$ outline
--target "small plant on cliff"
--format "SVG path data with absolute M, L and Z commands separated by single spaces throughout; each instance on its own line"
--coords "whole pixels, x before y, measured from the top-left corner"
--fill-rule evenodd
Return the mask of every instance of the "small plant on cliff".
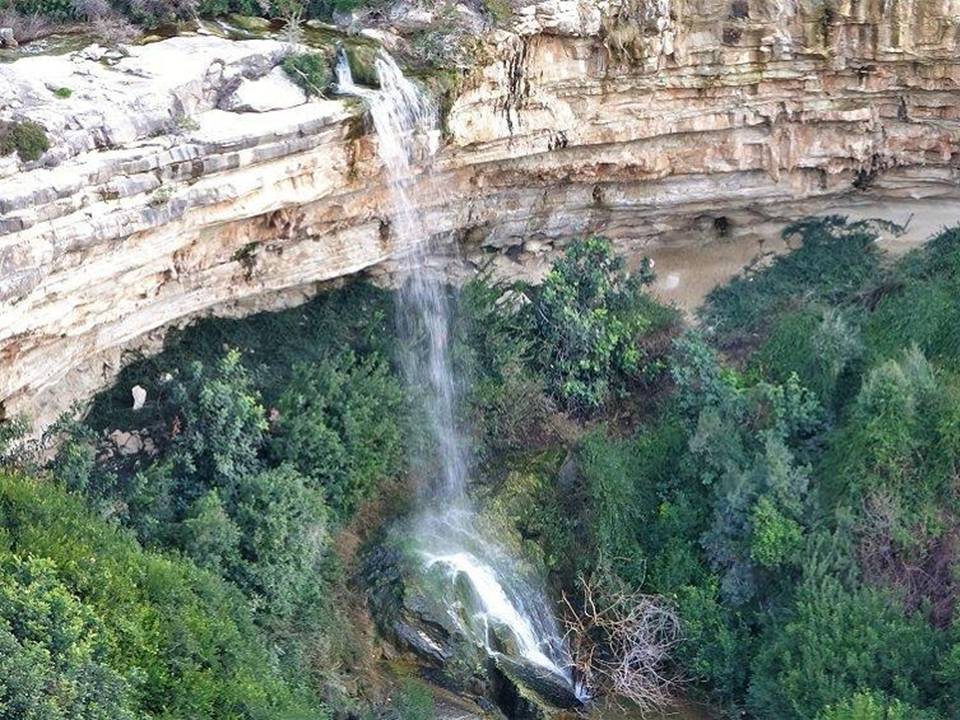
M 642 287 L 653 281 L 652 264 L 645 259 L 639 274 L 628 274 L 623 258 L 614 254 L 611 240 L 596 236 L 572 244 L 548 275 L 534 304 L 533 317 L 540 347 L 538 355 L 549 389 L 573 411 L 587 413 L 598 409 L 631 377 L 638 377 L 644 369 L 644 353 L 637 341 L 655 326 L 655 306 L 642 294 Z
M 274 13 L 284 22 L 284 30 L 285 40 L 292 45 L 299 43 L 302 35 L 302 24 L 306 10 L 306 3 L 302 0 L 273 0 L 272 6 Z
M 500 27 L 506 26 L 513 14 L 513 8 L 508 0 L 484 0 L 484 8 L 491 17 L 496 25 Z
M 149 205 L 154 208 L 160 208 L 166 206 L 173 196 L 173 189 L 169 186 L 164 185 L 158 188 L 152 195 L 149 201 Z
M 318 53 L 294 53 L 286 57 L 282 63 L 282 67 L 289 77 L 305 91 L 308 96 L 323 96 L 331 83 L 332 77 L 328 63 L 325 57 Z
M 395 713 L 398 720 L 434 720 L 437 716 L 434 699 L 430 688 L 424 683 L 414 678 L 406 678 L 398 694 L 393 703 Z
M 32 121 L 24 121 L 0 125 L 0 156 L 8 155 L 16 151 L 23 162 L 30 162 L 39 159 L 50 147 L 46 132 L 42 126 Z

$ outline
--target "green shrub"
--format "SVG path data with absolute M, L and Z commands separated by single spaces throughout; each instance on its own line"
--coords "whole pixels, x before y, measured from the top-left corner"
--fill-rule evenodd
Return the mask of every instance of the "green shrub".
M 960 451 L 957 438 L 952 428 L 955 421 L 952 401 L 956 393 L 938 380 L 933 369 L 920 351 L 914 347 L 898 360 L 890 360 L 872 369 L 866 377 L 843 428 L 836 435 L 825 459 L 826 490 L 831 501 L 844 503 L 856 507 L 866 498 L 879 494 L 894 498 L 907 514 L 906 522 L 916 520 L 926 507 L 943 506 L 952 493 L 955 454 Z
M 710 293 L 700 313 L 701 320 L 716 336 L 721 345 L 733 345 L 745 341 L 753 342 L 780 312 L 798 303 L 819 302 L 830 305 L 849 298 L 878 274 L 879 256 L 874 243 L 875 234 L 867 222 L 847 223 L 846 219 L 834 216 L 804 220 L 788 226 L 783 232 L 785 238 L 798 235 L 802 243 L 801 247 L 788 254 L 777 257 L 769 266 L 761 270 L 747 269 L 742 274 Z
M 742 702 L 749 678 L 749 661 L 755 649 L 749 626 L 742 621 L 738 613 L 725 606 L 721 599 L 718 578 L 708 576 L 702 584 L 683 587 L 678 592 L 678 610 L 683 630 L 683 639 L 675 655 L 694 684 L 705 689 L 708 697 L 725 705 Z
M 844 701 L 828 707 L 819 715 L 817 720 L 936 720 L 939 716 L 933 712 L 923 711 L 908 705 L 897 699 L 888 699 L 882 694 L 871 691 L 861 691 Z
M 398 720 L 434 720 L 436 716 L 436 710 L 433 695 L 429 687 L 424 683 L 412 678 L 406 678 L 403 683 L 399 692 L 393 703 Z
M 288 465 L 245 477 L 237 486 L 229 512 L 239 531 L 238 558 L 228 576 L 275 617 L 288 617 L 305 604 L 318 601 L 320 566 L 329 544 L 326 525 L 327 513 L 321 494 L 309 486 L 309 481 Z
M 282 67 L 289 77 L 306 92 L 308 96 L 324 96 L 332 81 L 332 76 L 328 60 L 321 53 L 293 53 L 282 60 Z
M 63 99 L 67 99 L 72 96 L 73 92 L 70 88 L 66 87 L 60 87 L 53 91 L 53 94 L 58 98 Z
M 291 463 L 323 492 L 336 516 L 341 520 L 349 517 L 363 499 L 368 498 L 381 481 L 398 475 L 405 466 L 404 423 L 405 405 L 402 387 L 385 362 L 375 355 L 362 362 L 353 353 L 345 352 L 335 360 L 298 366 L 286 389 L 277 401 L 277 419 L 271 441 L 271 454 L 275 461 Z
M 867 297 L 871 305 L 864 329 L 864 336 L 870 351 L 870 361 L 874 363 L 895 357 L 912 344 L 916 344 L 927 356 L 954 370 L 960 369 L 960 255 L 960 227 L 945 231 L 905 257 L 892 269 L 877 281 Z
M 634 583 L 641 581 L 645 575 L 646 555 L 643 548 L 641 532 L 650 523 L 650 516 L 657 506 L 649 486 L 636 480 L 642 472 L 642 458 L 631 441 L 618 442 L 607 438 L 602 431 L 595 431 L 583 439 L 578 451 L 578 465 L 583 477 L 589 505 L 589 521 L 592 532 L 591 545 L 600 556 L 607 559 L 616 573 Z
M 784 383 L 792 373 L 796 373 L 804 385 L 816 393 L 822 405 L 839 409 L 849 400 L 849 395 L 855 391 L 855 377 L 850 377 L 860 366 L 864 352 L 864 346 L 859 326 L 844 313 L 830 308 L 821 311 L 810 306 L 800 310 L 783 314 L 774 324 L 766 341 L 751 360 L 751 365 L 773 382 Z
M 135 715 L 133 686 L 108 664 L 109 646 L 107 630 L 91 606 L 80 601 L 58 577 L 55 564 L 49 560 L 0 552 L 0 718 L 69 718 L 79 720 L 133 720 Z
M 10 154 L 16 151 L 23 162 L 31 162 L 39 159 L 50 147 L 46 132 L 42 126 L 32 121 L 22 121 L 4 125 L 0 124 L 0 156 Z
M 187 511 L 184 520 L 180 523 L 178 543 L 186 555 L 192 558 L 200 566 L 222 575 L 226 574 L 239 563 L 240 530 L 224 506 L 216 489 L 211 489 L 193 503 Z
M 759 716 L 801 720 L 815 717 L 827 708 L 845 702 L 856 692 L 870 687 L 915 704 L 927 695 L 934 685 L 930 670 L 943 644 L 936 631 L 921 616 L 906 617 L 893 599 L 872 588 L 845 590 L 837 579 L 828 576 L 822 579 L 808 579 L 801 588 L 791 617 L 771 624 L 760 640 L 758 653 L 754 661 L 749 700 L 750 709 Z
M 259 453 L 264 444 L 267 425 L 266 413 L 249 371 L 242 365 L 240 352 L 230 349 L 213 371 L 207 371 L 199 361 L 191 366 L 183 380 L 175 382 L 170 401 L 171 425 L 176 424 L 179 429 L 172 440 L 172 453 L 179 475 L 187 478 L 192 477 L 199 481 L 182 486 L 183 497 L 188 501 L 201 494 L 204 486 L 230 489 L 261 467 Z
M 100 720 L 148 717 L 247 720 L 292 716 L 307 718 L 324 717 L 307 691 L 286 681 L 278 672 L 252 619 L 247 602 L 234 588 L 183 560 L 143 551 L 133 538 L 88 511 L 79 500 L 47 482 L 0 473 L 0 649 L 0 667 L 0 717 Z
M 753 508 L 751 518 L 752 534 L 750 554 L 754 561 L 767 568 L 774 568 L 788 561 L 795 559 L 802 548 L 803 528 L 795 519 L 785 516 L 774 504 L 769 496 L 762 496 Z
M 81 19 L 77 9 L 78 5 L 70 0 L 14 0 L 11 4 L 16 11 L 26 16 L 38 16 L 55 21 L 64 22 Z
M 519 451 L 544 442 L 549 435 L 548 419 L 554 409 L 542 380 L 531 366 L 535 351 L 535 341 L 519 304 L 526 300 L 525 287 L 498 284 L 484 273 L 466 282 L 455 298 L 451 351 L 455 373 L 465 378 L 464 423 L 473 429 L 478 440 L 477 454 L 483 459 L 496 452 Z
M 16 416 L 8 419 L 0 420 L 0 468 L 31 469 L 36 461 L 34 448 L 28 438 L 30 423 L 22 416 Z
M 533 315 L 539 348 L 537 356 L 551 392 L 573 411 L 592 412 L 603 406 L 611 396 L 621 391 L 628 380 L 639 378 L 645 370 L 645 353 L 639 342 L 642 336 L 655 328 L 656 307 L 642 296 L 641 287 L 653 280 L 647 263 L 640 274 L 632 276 L 626 271 L 624 260 L 613 252 L 612 243 L 606 238 L 593 237 L 573 243 L 555 264 L 542 285 L 534 302 Z

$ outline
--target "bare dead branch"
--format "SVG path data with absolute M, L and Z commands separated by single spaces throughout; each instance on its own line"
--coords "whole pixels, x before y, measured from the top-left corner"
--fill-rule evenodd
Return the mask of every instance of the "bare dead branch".
M 673 609 L 662 598 L 626 589 L 621 582 L 611 581 L 608 573 L 598 573 L 588 577 L 580 576 L 579 581 L 582 597 L 578 603 L 563 595 L 567 636 L 576 672 L 593 695 L 613 694 L 632 702 L 643 712 L 661 709 L 669 705 L 680 679 L 673 667 L 670 655 L 681 639 L 679 619 Z

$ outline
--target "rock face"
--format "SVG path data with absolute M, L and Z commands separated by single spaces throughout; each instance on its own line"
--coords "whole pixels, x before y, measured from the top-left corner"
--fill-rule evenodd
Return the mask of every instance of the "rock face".
M 291 81 L 283 69 L 277 66 L 261 78 L 254 80 L 242 77 L 236 89 L 220 102 L 221 109 L 234 112 L 266 112 L 291 108 L 307 103 L 306 93 Z
M 507 717 L 519 720 L 544 720 L 554 709 L 574 710 L 582 706 L 567 683 L 510 650 L 511 630 L 492 626 L 485 628 L 488 639 L 499 650 L 492 657 L 462 630 L 462 625 L 451 614 L 449 586 L 444 582 L 438 586 L 434 576 L 422 567 L 422 560 L 410 554 L 410 527 L 394 526 L 375 544 L 366 551 L 364 565 L 364 585 L 368 588 L 371 611 L 383 635 L 391 640 L 396 648 L 408 653 L 437 685 L 457 693 L 493 703 L 501 708 Z M 455 586 L 456 607 L 464 618 L 476 611 L 469 585 Z
M 717 258 L 736 237 L 765 242 L 784 219 L 870 201 L 903 221 L 917 207 L 914 228 L 932 211 L 938 220 L 960 217 L 960 0 L 825 0 L 548 0 L 516 9 L 511 29 L 491 32 L 447 113 L 445 145 L 435 163 L 443 196 L 415 184 L 409 192 L 433 228 L 463 241 L 468 264 L 481 247 L 496 254 L 504 272 L 543 268 L 556 245 L 577 234 L 602 230 L 629 252 L 668 252 L 679 246 L 718 241 Z M 242 89 L 281 82 L 276 68 L 286 47 L 270 40 L 235 42 L 207 37 L 181 37 L 131 49 L 112 65 L 85 55 L 28 58 L 0 66 L 0 120 L 33 119 L 48 128 L 52 149 L 36 162 L 23 165 L 15 154 L 0 159 L 0 398 L 9 413 L 29 409 L 42 421 L 113 374 L 120 349 L 204 312 L 240 312 L 308 294 L 316 283 L 383 264 L 399 253 L 389 224 L 389 201 L 360 103 L 344 99 L 306 102 Z M 74 91 L 68 100 L 52 95 L 61 86 Z
M 370 589 L 370 607 L 382 633 L 393 641 L 396 647 L 411 653 L 422 663 L 433 669 L 434 679 L 442 686 L 460 693 L 481 697 L 490 692 L 488 675 L 492 667 L 485 654 L 458 628 L 442 599 L 443 595 L 424 582 L 426 578 L 414 561 L 394 539 L 389 539 L 369 549 L 364 564 L 364 585 Z

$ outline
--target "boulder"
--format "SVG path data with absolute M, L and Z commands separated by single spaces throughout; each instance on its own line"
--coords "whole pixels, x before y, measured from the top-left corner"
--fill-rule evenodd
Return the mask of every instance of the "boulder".
M 126 432 L 118 429 L 111 432 L 109 436 L 120 455 L 125 456 L 135 455 L 145 448 L 143 440 L 137 432 Z
M 76 59 L 81 60 L 88 60 L 96 62 L 101 60 L 108 51 L 109 49 L 97 43 L 94 43 L 78 51 L 75 55 Z
M 17 48 L 19 44 L 15 37 L 13 28 L 5 27 L 0 29 L 0 47 L 10 49 Z
M 369 593 L 371 610 L 380 630 L 398 649 L 414 654 L 434 683 L 458 693 L 484 697 L 500 707 L 509 718 L 541 720 L 557 709 L 578 709 L 581 705 L 567 680 L 520 656 L 515 635 L 510 628 L 491 622 L 486 627 L 486 645 L 463 629 L 478 601 L 469 581 L 458 582 L 451 588 L 448 576 L 440 580 L 437 574 L 425 569 L 412 547 L 410 530 L 398 524 L 387 531 L 383 539 L 367 550 L 364 560 L 364 580 Z
M 132 410 L 136 411 L 141 409 L 143 407 L 147 397 L 147 391 L 141 385 L 135 385 L 131 390 L 133 401 Z
M 374 618 L 382 633 L 400 649 L 412 653 L 422 662 L 434 669 L 435 681 L 455 691 L 482 695 L 489 693 L 488 675 L 490 668 L 485 652 L 461 631 L 438 592 L 433 592 L 418 570 L 416 561 L 407 555 L 402 534 L 392 530 L 385 539 L 367 551 L 364 560 L 364 577 Z
M 405 3 L 397 3 L 387 11 L 387 17 L 394 29 L 401 34 L 406 34 L 430 29 L 434 25 L 435 13 L 427 8 Z
M 261 78 L 254 80 L 243 78 L 234 90 L 220 102 L 220 109 L 235 112 L 252 112 L 259 113 L 292 108 L 307 103 L 306 93 L 288 77 L 282 67 L 277 66 Z
M 497 668 L 515 684 L 532 691 L 542 700 L 551 707 L 563 709 L 576 709 L 581 707 L 582 703 L 577 697 L 567 679 L 559 676 L 540 666 L 524 659 L 509 658 L 505 656 L 499 656 L 496 660 Z

